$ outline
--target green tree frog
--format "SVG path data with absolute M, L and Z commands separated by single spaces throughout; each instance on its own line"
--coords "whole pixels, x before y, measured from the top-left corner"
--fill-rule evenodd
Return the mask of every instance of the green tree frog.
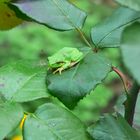
M 54 74 L 58 72 L 59 72 L 60 75 L 62 71 L 71 67 L 78 63 L 84 56 L 82 52 L 81 52 L 76 48 L 65 47 L 63 48 L 53 55 L 49 57 L 48 56 L 48 61 L 49 69 L 51 69 L 55 71 L 53 72 Z

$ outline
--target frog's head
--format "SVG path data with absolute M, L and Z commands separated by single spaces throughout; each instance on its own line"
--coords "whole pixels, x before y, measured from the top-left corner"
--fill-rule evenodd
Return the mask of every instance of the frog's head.
M 52 56 L 50 57 L 48 57 L 48 64 L 50 68 L 56 68 L 60 67 L 65 63 L 60 59 L 58 58 L 60 57 Z

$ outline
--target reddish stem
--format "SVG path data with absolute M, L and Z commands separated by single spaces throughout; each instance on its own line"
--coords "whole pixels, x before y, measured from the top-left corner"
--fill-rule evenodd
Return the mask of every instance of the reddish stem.
M 125 75 L 118 69 L 116 67 L 112 66 L 112 70 L 118 74 L 122 81 L 124 86 L 124 88 L 126 92 L 127 93 L 128 93 L 128 89 L 130 89 L 131 85 L 130 81 L 129 81 Z

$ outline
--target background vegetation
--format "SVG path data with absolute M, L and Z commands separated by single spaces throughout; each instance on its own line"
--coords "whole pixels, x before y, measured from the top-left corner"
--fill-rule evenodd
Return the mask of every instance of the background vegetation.
M 79 44 L 79 42 L 82 42 L 80 36 L 74 31 L 65 32 L 61 32 L 55 31 L 45 27 L 45 26 L 34 23 L 29 23 L 27 22 L 11 30 L 5 31 L 6 32 L 0 31 L 0 66 L 3 66 L 11 62 L 23 59 L 28 59 L 33 60 L 35 59 L 44 63 L 45 63 L 46 57 L 56 52 L 61 48 L 68 46 L 69 47 L 84 45 L 84 43 Z M 104 84 L 99 85 L 92 93 L 85 98 L 80 101 L 76 107 L 72 112 L 88 125 L 91 124 L 99 119 L 101 114 L 108 112 L 113 112 L 114 109 L 121 111 L 123 111 L 123 106 L 119 105 L 126 99 L 123 96 L 124 91 L 122 83 L 120 79 L 116 73 L 112 72 L 108 76 L 108 78 L 104 82 Z M 79 7 L 84 10 L 89 14 L 87 18 L 86 23 L 83 30 L 88 38 L 89 38 L 90 31 L 93 26 L 100 22 L 104 19 L 112 14 L 112 12 L 119 6 L 111 0 L 70 0 L 73 2 Z M 102 53 L 112 60 L 113 65 L 116 66 L 127 74 L 128 78 L 132 81 L 132 79 L 129 75 L 125 68 L 121 60 L 120 49 L 113 49 L 105 49 Z M 34 112 L 37 107 L 38 106 L 46 102 L 46 99 L 41 99 L 26 103 L 22 103 L 23 108 L 28 112 Z M 140 128 L 140 111 L 138 104 L 140 104 L 140 99 L 138 99 L 136 110 L 136 114 L 134 122 L 134 128 Z M 21 131 L 18 127 L 18 129 L 10 134 L 9 135 L 9 139 L 16 140 L 17 136 L 21 135 Z M 58 102 L 57 98 L 53 99 Z M 21 139 L 19 136 L 17 139 Z M 121 98 L 118 97 L 121 95 Z

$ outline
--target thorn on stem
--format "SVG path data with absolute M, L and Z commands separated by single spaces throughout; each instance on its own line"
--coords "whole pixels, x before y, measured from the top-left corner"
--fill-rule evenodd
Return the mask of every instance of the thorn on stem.
M 120 70 L 113 66 L 112 65 L 112 70 L 118 74 L 122 81 L 124 86 L 125 91 L 128 93 L 128 90 L 131 88 L 132 84 L 131 83 L 128 79 Z

